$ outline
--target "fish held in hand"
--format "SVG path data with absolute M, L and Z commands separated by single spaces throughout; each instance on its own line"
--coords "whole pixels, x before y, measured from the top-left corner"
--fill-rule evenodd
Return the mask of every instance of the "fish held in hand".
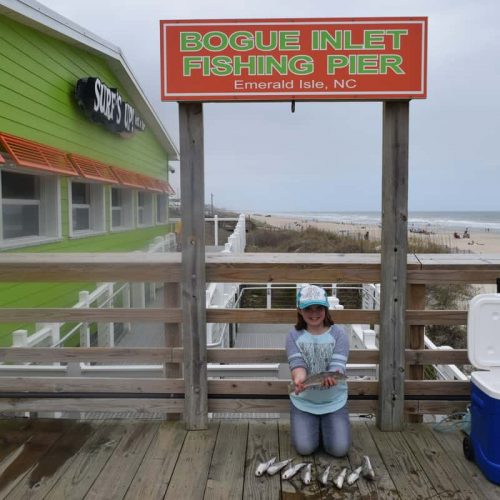
M 254 474 L 258 477 L 262 476 L 268 469 L 276 460 L 276 457 L 272 457 L 269 461 L 260 463 L 259 464 Z
M 350 485 L 351 485 L 359 479 L 361 472 L 363 468 L 364 467 L 360 466 L 354 470 L 348 477 L 347 480 L 347 484 Z
M 343 483 L 345 478 L 347 474 L 347 468 L 344 468 L 338 476 L 333 481 L 333 482 L 338 489 L 342 489 Z
M 328 484 L 328 480 L 331 467 L 331 465 L 329 465 L 322 473 L 319 477 L 318 479 L 321 484 L 325 486 Z
M 306 466 L 306 463 L 300 463 L 290 467 L 286 470 L 284 472 L 281 477 L 285 480 L 292 478 L 297 472 L 305 466 Z
M 368 456 L 363 456 L 363 461 L 362 468 L 363 466 L 362 473 L 363 477 L 364 477 L 370 480 L 374 480 L 375 479 L 375 475 L 374 470 L 371 464 L 370 460 Z
M 312 480 L 312 464 L 308 463 L 303 469 L 301 473 L 301 478 L 302 482 L 306 485 L 310 484 Z
M 280 471 L 281 470 L 293 460 L 293 458 L 292 458 L 272 464 L 267 470 L 267 474 L 269 475 L 273 475 Z
M 316 387 L 323 386 L 327 378 L 332 378 L 338 381 L 345 380 L 346 376 L 342 373 L 338 371 L 325 371 L 310 376 L 305 379 L 302 384 L 304 388 L 304 390 L 312 387 Z M 294 383 L 292 381 L 289 385 L 289 393 L 293 392 L 296 388 Z

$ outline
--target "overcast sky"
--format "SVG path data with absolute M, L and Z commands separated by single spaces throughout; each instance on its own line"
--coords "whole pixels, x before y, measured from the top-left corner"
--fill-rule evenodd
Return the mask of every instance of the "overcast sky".
M 500 39 L 498 32 L 500 0 L 313 0 L 110 0 L 87 0 L 80 2 L 64 0 L 42 0 L 43 4 L 121 48 L 134 74 L 178 146 L 178 104 L 160 102 L 159 37 L 159 19 L 186 19 L 423 16 L 429 16 L 428 79 L 428 99 L 410 102 L 409 210 L 500 210 Z M 206 203 L 213 193 L 215 206 L 260 212 L 295 211 L 337 211 L 380 210 L 381 186 L 382 103 L 298 103 L 292 115 L 289 102 L 277 103 L 204 104 Z M 172 178 L 172 184 L 179 189 L 179 171 Z

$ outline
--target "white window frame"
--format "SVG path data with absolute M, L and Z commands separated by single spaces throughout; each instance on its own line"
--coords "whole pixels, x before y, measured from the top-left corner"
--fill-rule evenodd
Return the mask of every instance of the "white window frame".
M 142 191 L 137 191 L 137 227 L 150 227 L 154 225 L 153 210 L 153 196 L 151 192 L 140 190 Z M 146 202 L 142 207 L 140 204 L 140 200 L 141 194 Z M 143 220 L 141 223 L 141 215 Z
M 68 184 L 69 218 L 69 233 L 71 238 L 84 237 L 90 235 L 101 234 L 106 231 L 105 218 L 105 209 L 104 186 L 103 184 L 87 182 L 79 180 L 71 180 Z M 75 229 L 73 223 L 73 210 L 80 208 L 88 208 L 89 212 L 89 229 Z M 89 204 L 79 204 L 73 203 L 73 183 L 84 184 L 89 191 Z
M 62 240 L 61 214 L 61 206 L 60 177 L 52 174 L 43 174 L 35 173 L 23 169 L 3 167 L 0 171 L 0 248 L 13 248 L 37 245 Z M 37 205 L 39 208 L 39 234 L 12 238 L 4 238 L 3 225 L 3 206 L 10 205 Z M 11 172 L 16 174 L 29 175 L 37 177 L 39 185 L 39 199 L 34 200 L 10 198 L 8 199 L 3 199 L 2 192 L 2 172 Z
M 110 192 L 110 228 L 112 232 L 116 232 L 129 230 L 135 228 L 134 217 L 134 190 L 112 186 Z M 121 193 L 122 203 L 120 207 L 113 207 L 113 189 L 117 190 Z M 113 212 L 120 211 L 121 215 L 121 222 L 120 226 L 113 226 Z

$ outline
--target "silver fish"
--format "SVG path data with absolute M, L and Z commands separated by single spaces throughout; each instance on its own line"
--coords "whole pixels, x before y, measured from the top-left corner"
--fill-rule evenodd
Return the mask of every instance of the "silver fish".
M 370 480 L 374 480 L 375 479 L 375 475 L 374 470 L 371 464 L 370 460 L 368 456 L 363 456 L 363 463 L 362 468 L 363 466 L 362 473 L 363 477 L 364 477 Z
M 312 463 L 308 463 L 303 469 L 301 473 L 301 478 L 302 482 L 306 485 L 310 484 L 312 480 Z
M 293 458 L 292 458 L 272 464 L 267 470 L 267 474 L 269 475 L 273 475 L 280 471 L 282 469 L 291 462 L 292 462 Z
M 347 473 L 347 468 L 344 468 L 338 476 L 333 481 L 333 482 L 338 489 L 342 489 L 343 483 Z
M 356 482 L 360 476 L 363 466 L 360 466 L 354 470 L 347 478 L 347 484 L 350 485 L 354 484 L 354 482 Z
M 333 378 L 338 381 L 341 380 L 345 380 L 346 376 L 340 372 L 336 371 L 325 371 L 310 376 L 305 379 L 303 383 L 305 389 L 318 386 L 322 386 L 326 378 Z M 292 381 L 289 385 L 289 394 L 295 390 L 295 385 Z
M 272 457 L 269 461 L 260 463 L 259 464 L 254 474 L 258 477 L 262 476 L 268 469 L 276 460 L 276 457 Z
M 306 463 L 300 463 L 293 466 L 291 466 L 281 475 L 282 479 L 286 480 L 292 478 L 300 469 L 306 465 Z
M 329 465 L 323 472 L 319 477 L 319 481 L 322 485 L 326 486 L 328 482 L 329 475 L 331 467 L 331 465 Z

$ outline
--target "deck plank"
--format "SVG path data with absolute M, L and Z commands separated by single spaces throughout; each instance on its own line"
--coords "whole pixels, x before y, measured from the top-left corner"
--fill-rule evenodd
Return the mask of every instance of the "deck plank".
M 0 498 L 6 498 L 9 494 L 38 463 L 51 447 L 74 423 L 66 420 L 41 420 L 33 422 L 33 427 L 31 435 L 4 459 L 0 467 Z
M 16 487 L 9 495 L 9 500 L 14 500 L 26 498 L 32 500 L 44 498 L 66 471 L 76 456 L 78 452 L 95 431 L 96 424 L 89 422 L 75 422 L 54 444 L 49 450 L 20 482 Z
M 448 459 L 457 470 L 457 476 L 462 477 L 474 492 L 474 496 L 471 496 L 472 499 L 487 500 L 500 497 L 500 486 L 494 484 L 487 480 L 476 464 L 467 460 L 464 455 L 462 445 L 464 435 L 459 430 L 451 432 L 438 432 L 434 431 L 434 436 L 446 452 Z
M 250 421 L 248 431 L 248 440 L 246 458 L 245 480 L 244 483 L 243 498 L 249 500 L 260 499 L 265 500 L 279 498 L 280 492 L 280 482 L 279 475 L 272 476 L 264 475 L 260 477 L 255 477 L 255 472 L 257 467 L 260 462 L 268 461 L 273 457 L 279 458 L 278 427 L 276 420 L 270 420 L 268 421 Z
M 23 419 L 2 420 L 0 422 L 0 471 L 4 470 L 6 466 L 3 462 L 7 457 L 10 457 L 12 452 L 17 449 L 30 438 L 39 427 L 38 421 L 30 419 Z
M 114 451 L 123 436 L 126 432 L 127 427 L 125 423 L 107 421 L 96 427 L 94 434 L 79 451 L 70 465 L 59 480 L 47 495 L 50 500 L 66 500 L 83 499 Z
M 456 468 L 449 461 L 447 455 L 435 437 L 435 433 L 430 430 L 428 425 L 408 425 L 403 435 L 434 487 L 438 492 L 441 498 L 451 498 L 459 500 L 464 500 L 473 498 L 474 494 L 468 483 L 456 472 Z
M 390 499 L 399 499 L 400 497 L 373 439 L 368 427 L 375 424 L 358 421 L 352 423 L 352 445 L 349 452 L 349 458 L 353 469 L 362 464 L 363 456 L 366 455 L 370 458 L 370 461 L 375 473 L 375 480 L 371 481 L 361 478 L 357 482 L 359 490 L 363 499 L 373 499 L 377 498 Z
M 165 500 L 177 500 L 186 499 L 195 500 L 202 499 L 204 494 L 209 469 L 219 427 L 219 422 L 210 422 L 207 430 L 200 430 L 188 432 L 182 448 L 169 485 L 165 496 Z
M 243 494 L 243 484 L 245 468 L 245 461 L 248 433 L 248 422 L 244 421 L 228 422 L 221 421 L 220 426 L 209 472 L 204 499 L 205 500 L 232 500 L 236 498 L 242 498 Z
M 212 421 L 206 431 L 186 431 L 184 422 L 126 421 L 6 420 L 0 423 L 0 497 L 12 500 L 19 498 L 61 500 L 90 498 L 143 499 L 165 498 L 174 500 L 265 499 L 306 500 L 447 498 L 482 500 L 500 497 L 500 487 L 488 481 L 475 464 L 466 460 L 462 450 L 462 434 L 458 431 L 437 432 L 427 424 L 412 424 L 402 432 L 380 432 L 373 422 L 353 421 L 353 442 L 347 458 L 334 458 L 319 450 L 311 457 L 298 456 L 291 445 L 289 418 L 264 420 Z M 306 488 L 298 476 L 290 481 L 281 481 L 280 475 L 255 478 L 256 464 L 273 456 L 280 460 L 293 457 L 295 462 L 314 460 L 313 483 Z M 346 466 L 351 470 L 361 463 L 363 455 L 369 455 L 376 474 L 375 482 L 361 479 L 352 486 L 337 490 L 331 481 L 327 487 L 322 487 L 316 480 L 327 465 L 332 464 L 332 479 Z
M 438 493 L 432 485 L 426 475 L 403 436 L 403 432 L 383 432 L 374 425 L 369 427 L 370 432 L 375 442 L 386 467 L 401 497 L 406 500 L 428 498 L 439 498 Z
M 85 497 L 87 499 L 100 499 L 123 498 L 142 461 L 147 449 L 150 445 L 151 441 L 157 430 L 159 423 L 143 422 L 138 422 L 130 424 L 126 424 L 126 432 L 89 491 Z
M 142 462 L 126 494 L 125 499 L 130 500 L 134 500 L 138 498 L 151 499 L 162 499 L 166 492 L 171 479 L 172 474 L 187 433 L 184 422 L 177 421 L 175 422 L 163 422 L 159 427 L 157 433 L 153 438 L 149 449 L 147 450 L 145 458 Z

